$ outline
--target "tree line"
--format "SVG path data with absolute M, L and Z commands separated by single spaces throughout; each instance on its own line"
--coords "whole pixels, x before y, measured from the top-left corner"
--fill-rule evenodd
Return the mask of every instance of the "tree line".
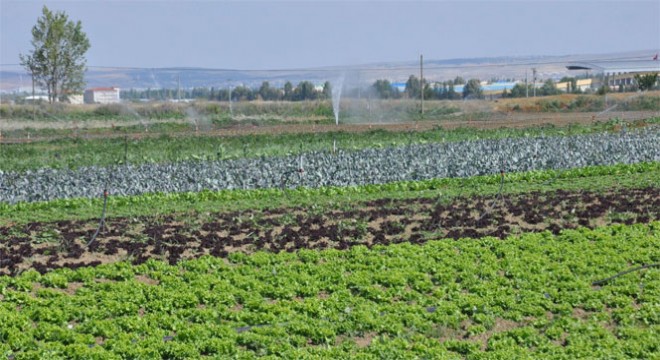
M 421 97 L 422 88 L 423 90 L 425 99 L 431 100 L 435 99 L 439 100 L 443 99 L 456 100 L 471 96 L 482 97 L 480 83 L 477 79 L 472 79 L 466 83 L 462 77 L 458 76 L 453 80 L 444 81 L 440 83 L 437 82 L 432 84 L 425 79 L 422 80 L 411 74 L 406 82 L 404 90 L 402 91 L 388 80 L 384 79 L 376 80 L 371 87 L 378 98 L 385 99 L 398 99 L 405 98 L 416 99 Z M 464 85 L 463 91 L 459 92 L 455 90 L 455 85 Z M 468 82 L 471 86 L 465 86 Z M 478 88 L 475 84 L 479 84 Z
M 294 87 L 290 81 L 287 81 L 282 88 L 272 86 L 268 81 L 264 81 L 259 88 L 252 88 L 242 85 L 231 87 L 198 87 L 182 89 L 172 89 L 168 88 L 154 89 L 136 89 L 122 90 L 120 96 L 122 99 L 131 100 L 163 100 L 186 99 L 204 99 L 212 101 L 252 101 L 256 100 L 271 101 L 294 101 L 327 100 L 331 99 L 332 95 L 332 88 L 330 82 L 326 81 L 323 86 L 319 89 L 310 81 L 301 81 Z
M 232 87 L 196 87 L 177 90 L 168 88 L 156 89 L 136 89 L 122 90 L 121 99 L 140 101 L 145 100 L 201 99 L 213 101 L 251 101 L 257 100 L 270 101 L 293 101 L 330 100 L 332 96 L 332 85 L 327 80 L 320 90 L 311 81 L 301 81 L 295 86 L 288 80 L 281 89 L 271 85 L 268 81 L 264 81 L 259 88 L 253 88 L 243 85 Z M 466 80 L 459 76 L 452 80 L 430 83 L 426 79 L 422 81 L 414 75 L 410 75 L 403 91 L 388 80 L 384 79 L 377 80 L 367 89 L 363 89 L 364 93 L 371 94 L 380 99 L 419 99 L 423 88 L 425 100 L 448 100 L 481 99 L 485 98 L 480 79 L 472 79 Z M 512 98 L 530 96 L 534 93 L 533 85 L 518 83 L 512 89 L 503 91 L 501 96 Z M 556 95 L 562 93 L 552 80 L 546 80 L 542 86 L 536 88 L 535 96 Z M 561 82 L 568 82 L 568 93 L 583 93 L 576 85 L 576 78 L 563 78 Z M 356 89 L 348 89 L 345 96 L 356 97 L 360 92 Z M 456 90 L 460 85 L 460 91 Z

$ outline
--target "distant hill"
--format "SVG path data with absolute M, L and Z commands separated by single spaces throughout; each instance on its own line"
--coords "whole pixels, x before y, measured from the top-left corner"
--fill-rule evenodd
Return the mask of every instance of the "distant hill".
M 372 83 L 377 79 L 387 79 L 393 82 L 405 82 L 410 75 L 419 76 L 419 60 L 412 60 L 408 62 L 387 62 L 357 65 L 348 67 L 330 67 L 309 69 L 259 70 L 243 70 L 196 68 L 129 68 L 89 67 L 85 77 L 88 87 L 98 87 L 115 86 L 123 89 L 170 88 L 214 87 L 219 88 L 241 85 L 257 87 L 264 81 L 269 81 L 272 86 L 281 87 L 287 81 L 291 81 L 294 85 L 303 80 L 308 80 L 318 84 L 328 81 L 335 83 L 341 80 L 345 83 L 366 85 Z M 531 80 L 532 68 L 536 68 L 538 79 L 558 79 L 566 75 L 575 75 L 575 72 L 569 72 L 565 67 L 567 63 L 588 60 L 617 59 L 642 59 L 654 55 L 654 50 L 620 53 L 549 56 L 495 57 L 446 59 L 442 60 L 424 59 L 424 77 L 432 82 L 447 80 L 460 76 L 466 79 L 477 78 L 482 80 L 499 79 L 524 79 L 526 73 Z M 6 92 L 29 91 L 31 84 L 30 76 L 19 66 L 0 68 L 0 90 Z

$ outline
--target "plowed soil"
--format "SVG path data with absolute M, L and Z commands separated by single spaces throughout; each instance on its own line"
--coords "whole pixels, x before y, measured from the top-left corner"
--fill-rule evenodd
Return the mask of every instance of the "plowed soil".
M 375 130 L 382 130 L 394 132 L 419 131 L 426 131 L 438 128 L 449 130 L 459 128 L 493 129 L 504 128 L 525 128 L 545 125 L 566 126 L 572 124 L 591 124 L 613 118 L 629 121 L 640 120 L 660 116 L 660 111 L 625 111 L 615 112 L 610 112 L 530 113 L 494 112 L 485 117 L 475 116 L 475 120 L 441 120 L 407 121 L 384 123 L 362 123 L 331 125 L 319 125 L 290 123 L 278 125 L 266 125 L 262 126 L 246 125 L 238 125 L 216 129 L 209 129 L 197 132 L 193 130 L 167 133 L 171 136 L 237 136 L 263 134 L 325 133 L 338 131 L 359 133 Z M 84 133 L 80 136 L 87 139 L 129 136 L 133 139 L 163 136 L 161 132 L 146 132 L 142 131 L 129 133 L 109 131 L 101 133 Z M 40 141 L 48 141 L 63 138 L 75 137 L 75 134 L 67 135 L 40 136 L 28 138 L 20 138 L 0 137 L 0 143 L 18 143 Z M 16 123 L 6 120 L 5 130 L 21 126 L 27 126 L 41 128 L 49 128 L 48 122 L 43 123 L 39 126 L 35 123 Z M 58 129 L 76 129 L 77 123 L 59 122 L 55 124 Z M 110 122 L 86 129 L 95 129 L 115 127 Z M 125 122 L 122 126 L 137 125 L 132 122 Z
M 347 208 L 320 211 L 303 208 L 282 208 L 254 211 L 172 215 L 157 217 L 111 218 L 94 242 L 87 246 L 99 223 L 92 221 L 64 221 L 49 223 L 32 223 L 21 226 L 0 227 L 0 274 L 16 274 L 27 268 L 33 268 L 42 273 L 60 267 L 74 268 L 124 260 L 139 264 L 153 257 L 175 263 L 179 260 L 207 255 L 226 257 L 230 252 L 240 251 L 248 253 L 261 250 L 273 252 L 292 251 L 303 248 L 320 249 L 332 248 L 345 249 L 357 245 L 371 246 L 405 242 L 418 243 L 440 238 L 459 239 L 489 236 L 501 238 L 517 233 L 548 231 L 554 233 L 581 226 L 590 228 L 616 223 L 645 223 L 660 219 L 660 188 L 651 187 L 640 189 L 624 189 L 606 192 L 534 192 L 516 195 L 463 197 L 457 198 L 382 199 L 354 204 Z

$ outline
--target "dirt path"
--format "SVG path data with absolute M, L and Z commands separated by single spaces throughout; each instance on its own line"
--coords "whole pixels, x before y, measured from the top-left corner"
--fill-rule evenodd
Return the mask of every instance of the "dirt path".
M 244 125 L 200 131 L 194 131 L 191 124 L 191 131 L 175 132 L 166 133 L 171 136 L 236 136 L 258 134 L 321 133 L 338 131 L 353 132 L 364 132 L 378 129 L 392 132 L 421 131 L 429 130 L 440 127 L 447 130 L 462 127 L 482 129 L 513 128 L 521 128 L 538 126 L 548 124 L 559 126 L 565 126 L 571 124 L 590 124 L 615 118 L 627 121 L 646 119 L 660 116 L 660 111 L 634 111 L 598 113 L 594 112 L 556 113 L 492 113 L 485 117 L 477 117 L 473 120 L 427 120 L 415 122 L 389 123 L 325 125 L 301 124 L 287 124 L 262 126 Z M 51 126 L 56 129 L 71 129 L 73 133 L 66 135 L 42 136 L 27 138 L 0 138 L 0 142 L 9 143 L 15 143 L 35 141 L 46 141 L 61 138 L 80 137 L 88 139 L 128 136 L 135 139 L 149 137 L 157 137 L 164 134 L 160 132 L 150 132 L 146 131 L 132 132 L 128 134 L 108 131 L 100 133 L 86 133 L 85 129 L 93 128 L 77 128 L 81 131 L 78 135 L 76 131 L 76 123 L 72 122 L 53 123 L 49 122 L 39 123 L 25 122 L 20 124 L 13 122 L 1 121 L 0 126 L 0 131 L 13 128 L 28 127 L 45 129 Z M 116 127 L 142 125 L 139 121 L 130 121 L 118 123 L 94 121 L 94 129 L 111 129 Z M 190 123 L 189 119 L 177 121 L 151 121 L 150 124 L 161 123 Z
M 585 226 L 590 228 L 616 223 L 646 223 L 660 218 L 660 188 L 624 189 L 607 192 L 575 192 L 561 191 L 545 193 L 536 192 L 498 198 L 493 196 L 461 198 L 451 200 L 440 198 L 425 198 L 398 200 L 382 199 L 356 204 L 350 208 L 334 209 L 314 213 L 302 208 L 282 208 L 259 211 L 228 212 L 202 215 L 198 214 L 155 216 L 108 219 L 108 226 L 88 248 L 86 244 L 96 230 L 97 223 L 93 221 L 63 221 L 51 223 L 33 223 L 22 226 L 0 227 L 0 274 L 14 274 L 22 269 L 33 268 L 41 272 L 60 267 L 72 268 L 126 260 L 138 263 L 154 258 L 174 263 L 182 259 L 209 255 L 223 257 L 234 251 L 251 252 L 261 250 L 274 252 L 295 251 L 302 248 L 321 249 L 331 248 L 344 249 L 357 245 L 373 246 L 404 242 L 422 243 L 430 239 L 450 238 L 455 239 L 489 236 L 504 238 L 510 235 L 528 232 L 550 231 L 556 233 L 563 229 Z
M 163 123 L 191 124 L 190 120 L 186 119 L 171 119 L 129 120 L 114 121 L 104 120 L 94 120 L 74 121 L 70 120 L 48 121 L 39 121 L 4 119 L 0 119 L 0 131 L 8 131 L 28 129 L 45 130 L 43 129 L 64 130 L 105 129 L 118 127 L 139 126 L 139 125 L 146 126 Z

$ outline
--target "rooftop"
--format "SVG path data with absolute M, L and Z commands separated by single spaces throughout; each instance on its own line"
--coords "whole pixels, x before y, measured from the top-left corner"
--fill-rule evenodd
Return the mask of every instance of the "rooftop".
M 617 73 L 644 72 L 660 72 L 660 61 L 656 60 L 638 60 L 616 61 L 600 60 L 602 61 L 595 61 L 570 63 L 565 67 L 569 70 L 591 70 L 608 74 Z

